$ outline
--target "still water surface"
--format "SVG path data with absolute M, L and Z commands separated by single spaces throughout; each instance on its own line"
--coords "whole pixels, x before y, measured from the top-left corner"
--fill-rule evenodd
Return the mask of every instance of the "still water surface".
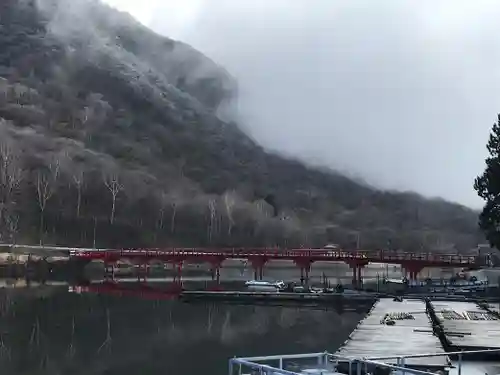
M 366 308 L 362 306 L 348 311 L 289 307 L 243 306 L 216 304 L 189 304 L 168 300 L 146 300 L 139 297 L 69 293 L 66 285 L 33 285 L 29 288 L 0 288 L 0 373 L 7 375 L 166 375 L 222 375 L 227 373 L 227 359 L 233 356 L 265 355 L 329 350 L 334 351 L 341 345 L 363 316 Z

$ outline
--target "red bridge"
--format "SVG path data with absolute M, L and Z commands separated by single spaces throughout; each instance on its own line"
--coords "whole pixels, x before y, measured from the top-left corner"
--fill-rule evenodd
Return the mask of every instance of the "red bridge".
M 358 284 L 361 280 L 361 269 L 370 263 L 400 264 L 413 280 L 422 269 L 431 267 L 448 268 L 466 268 L 478 266 L 478 258 L 474 256 L 464 256 L 453 254 L 409 253 L 382 250 L 376 251 L 365 251 L 361 250 L 349 251 L 334 249 L 290 249 L 266 248 L 236 248 L 218 249 L 196 248 L 167 248 L 165 249 L 133 249 L 111 250 L 75 249 L 70 250 L 70 257 L 85 261 L 99 260 L 104 262 L 107 267 L 121 260 L 127 260 L 147 268 L 147 263 L 156 262 L 170 263 L 176 265 L 180 276 L 183 263 L 209 263 L 219 280 L 219 271 L 224 261 L 228 259 L 242 259 L 250 262 L 255 272 L 255 278 L 262 278 L 264 266 L 271 260 L 284 260 L 293 261 L 308 278 L 311 266 L 315 262 L 343 262 L 349 265 L 353 270 L 353 280 Z

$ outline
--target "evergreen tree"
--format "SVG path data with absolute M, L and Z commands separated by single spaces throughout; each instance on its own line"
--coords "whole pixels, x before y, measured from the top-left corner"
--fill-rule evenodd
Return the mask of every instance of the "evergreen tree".
M 474 188 L 480 197 L 485 200 L 485 204 L 479 218 L 479 226 L 482 229 L 491 245 L 500 249 L 500 115 L 499 113 L 497 123 L 494 124 L 487 144 L 489 155 L 485 162 L 486 166 L 485 170 L 482 175 L 477 177 L 474 184 Z

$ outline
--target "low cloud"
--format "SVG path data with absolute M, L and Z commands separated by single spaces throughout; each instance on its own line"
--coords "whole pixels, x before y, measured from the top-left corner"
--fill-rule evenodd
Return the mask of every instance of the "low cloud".
M 500 46 L 496 38 L 500 33 L 500 3 L 489 0 L 472 2 L 445 0 L 437 1 L 425 0 L 410 4 L 394 0 L 344 2 L 327 0 L 265 0 L 215 1 L 193 0 L 182 2 L 158 1 L 145 4 L 122 0 L 108 0 L 114 5 L 130 12 L 158 32 L 189 43 L 227 68 L 238 80 L 240 121 L 245 129 L 267 147 L 357 175 L 380 187 L 416 191 L 429 196 L 439 196 L 474 207 L 481 205 L 472 188 L 473 180 L 483 169 L 488 132 L 500 108 Z

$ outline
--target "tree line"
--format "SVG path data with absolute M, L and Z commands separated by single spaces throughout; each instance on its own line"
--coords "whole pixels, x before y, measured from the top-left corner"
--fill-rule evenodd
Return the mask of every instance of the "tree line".
M 23 148 L 15 138 L 10 136 L 5 121 L 0 126 L 2 137 L 0 141 L 0 212 L 2 241 L 15 243 L 21 241 L 70 245 L 101 246 L 205 245 L 246 246 L 250 245 L 285 246 L 300 246 L 305 240 L 297 218 L 273 217 L 273 207 L 263 200 L 246 202 L 232 189 L 221 195 L 205 194 L 193 187 L 188 180 L 184 183 L 176 181 L 170 186 L 162 188 L 152 176 L 142 176 L 140 171 L 125 170 L 107 158 L 93 160 L 98 164 L 94 170 L 87 163 L 74 163 L 75 155 L 64 149 L 45 154 L 39 159 L 31 154 L 23 152 Z

